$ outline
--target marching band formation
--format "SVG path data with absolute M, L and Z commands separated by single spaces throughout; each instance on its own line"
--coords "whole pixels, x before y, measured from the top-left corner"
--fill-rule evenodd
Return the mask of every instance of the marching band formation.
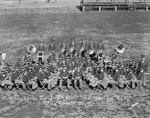
M 92 89 L 100 89 L 105 90 L 108 88 L 123 89 L 127 88 L 130 89 L 134 89 L 139 88 L 146 85 L 145 77 L 145 73 L 146 73 L 148 69 L 148 65 L 145 60 L 145 55 L 141 55 L 141 60 L 138 62 L 131 60 L 124 61 L 124 60 L 120 61 L 117 59 L 118 55 L 124 53 L 125 49 L 124 45 L 120 45 L 115 49 L 113 54 L 109 55 L 109 59 L 105 57 L 105 49 L 103 41 L 101 40 L 96 44 L 92 39 L 88 45 L 85 40 L 81 41 L 79 50 L 77 50 L 75 41 L 72 39 L 68 48 L 64 39 L 60 47 L 60 51 L 58 54 L 56 51 L 56 46 L 52 41 L 49 46 L 49 53 L 48 58 L 45 59 L 44 55 L 45 49 L 45 45 L 41 43 L 37 50 L 34 45 L 30 45 L 27 49 L 26 53 L 23 58 L 18 58 L 14 66 L 9 64 L 4 61 L 6 56 L 5 54 L 1 62 L 0 83 L 1 88 L 8 90 L 14 89 L 20 89 L 27 90 L 25 89 L 35 90 L 39 88 L 46 90 L 51 90 L 55 88 L 63 89 L 63 86 L 66 86 L 68 90 L 74 88 L 76 91 L 77 89 L 82 90 L 84 84 L 85 85 Z M 32 59 L 32 55 L 38 51 L 37 56 L 37 60 Z

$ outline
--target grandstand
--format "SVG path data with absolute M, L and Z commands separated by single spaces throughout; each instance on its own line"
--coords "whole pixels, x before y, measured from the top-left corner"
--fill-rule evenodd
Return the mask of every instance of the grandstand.
M 106 10 L 116 10 L 114 11 L 121 10 L 141 10 L 139 9 L 149 10 L 150 6 L 150 0 L 82 0 L 81 3 L 82 11 L 86 11 L 99 10 L 97 11 Z

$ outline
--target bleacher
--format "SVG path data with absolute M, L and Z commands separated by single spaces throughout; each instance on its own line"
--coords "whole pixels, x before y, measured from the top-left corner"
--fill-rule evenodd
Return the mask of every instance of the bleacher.
M 117 0 L 118 1 L 114 0 L 115 1 L 109 0 L 106 1 L 102 0 L 81 0 L 80 4 L 82 8 L 82 11 L 86 11 L 86 10 L 90 11 L 96 8 L 96 9 L 100 11 L 103 10 L 110 9 L 112 10 L 113 8 L 116 12 L 119 9 L 124 10 L 122 9 L 131 10 L 135 10 L 140 9 L 149 10 L 150 5 L 150 1 L 149 0 L 145 1 L 146 2 L 135 0 L 137 1 L 133 0 L 132 1 L 122 0 L 119 1 Z

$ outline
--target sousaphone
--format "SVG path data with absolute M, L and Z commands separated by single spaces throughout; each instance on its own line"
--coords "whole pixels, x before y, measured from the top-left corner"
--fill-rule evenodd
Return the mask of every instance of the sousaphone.
M 34 45 L 30 45 L 27 47 L 27 51 L 31 54 L 34 54 L 36 51 L 36 47 Z
M 116 49 L 115 49 L 117 53 L 121 54 L 124 53 L 125 49 L 125 47 L 121 44 L 119 45 L 118 45 Z

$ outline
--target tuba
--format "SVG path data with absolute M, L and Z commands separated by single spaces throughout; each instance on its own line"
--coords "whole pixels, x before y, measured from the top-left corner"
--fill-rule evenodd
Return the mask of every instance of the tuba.
M 31 54 L 34 54 L 36 51 L 36 47 L 34 45 L 30 45 L 27 47 L 27 51 Z
M 125 49 L 125 47 L 121 44 L 119 45 L 118 45 L 116 49 L 115 49 L 117 53 L 121 54 L 124 53 Z

